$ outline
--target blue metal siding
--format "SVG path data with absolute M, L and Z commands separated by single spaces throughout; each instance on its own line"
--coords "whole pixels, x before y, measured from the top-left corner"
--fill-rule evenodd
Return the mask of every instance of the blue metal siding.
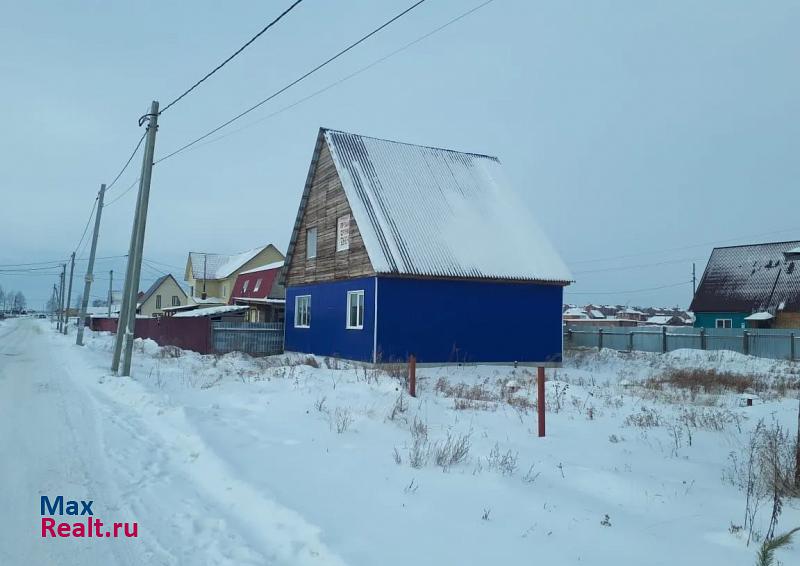
M 381 277 L 378 281 L 378 353 L 383 361 L 404 360 L 413 352 L 421 363 L 489 362 L 560 362 L 562 355 L 562 287 L 557 285 L 394 278 Z
M 349 280 L 328 282 L 301 286 L 294 286 L 286 288 L 285 350 L 331 356 L 355 360 L 371 362 L 374 340 L 374 300 L 375 278 L 370 277 Z M 365 294 L 364 307 L 364 329 L 346 329 L 347 291 L 364 290 Z M 310 328 L 294 328 L 295 307 L 295 298 L 299 295 L 311 295 Z
M 694 327 L 699 328 L 716 328 L 716 319 L 732 319 L 732 328 L 745 328 L 745 317 L 749 315 L 749 313 L 736 312 L 696 312 Z

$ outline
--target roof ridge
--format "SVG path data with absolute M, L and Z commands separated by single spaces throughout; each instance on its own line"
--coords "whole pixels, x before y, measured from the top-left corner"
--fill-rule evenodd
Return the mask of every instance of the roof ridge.
M 738 248 L 765 246 L 785 244 L 800 244 L 800 240 L 786 240 L 784 241 L 768 242 L 745 244 L 741 244 L 726 246 L 716 246 L 711 249 L 716 250 Z
M 320 129 L 324 132 L 329 132 L 359 137 L 390 143 L 440 151 L 459 154 L 491 159 L 500 163 L 499 157 L 476 152 L 454 150 L 454 149 L 418 144 L 383 138 L 339 130 L 331 128 L 321 127 Z

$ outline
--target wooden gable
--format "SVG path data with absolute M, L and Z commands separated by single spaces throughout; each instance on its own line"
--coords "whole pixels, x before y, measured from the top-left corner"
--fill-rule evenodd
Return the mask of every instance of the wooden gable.
M 327 145 L 324 140 L 320 140 L 318 153 L 301 205 L 287 259 L 286 285 L 291 286 L 374 275 L 374 271 Z M 349 249 L 336 252 L 337 220 L 346 215 L 350 215 L 349 234 Z M 317 249 L 315 258 L 307 258 L 307 233 L 310 228 L 317 228 Z

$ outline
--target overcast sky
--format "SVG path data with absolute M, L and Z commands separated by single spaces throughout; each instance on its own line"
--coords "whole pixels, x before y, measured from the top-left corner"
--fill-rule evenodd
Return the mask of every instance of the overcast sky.
M 344 77 L 466 11 L 483 0 L 429 0 L 394 25 L 220 134 L 231 134 L 155 166 L 144 254 L 152 263 L 143 270 L 143 289 L 164 269 L 181 280 L 188 251 L 233 252 L 272 242 L 285 252 L 320 125 L 400 141 L 496 155 L 578 279 L 567 291 L 567 302 L 687 306 L 691 295 L 691 263 L 697 261 L 699 278 L 712 245 L 799 239 L 800 117 L 800 3 L 739 1 L 595 2 L 497 0 L 429 38 L 329 90 L 275 116 L 269 115 Z M 100 183 L 113 179 L 142 133 L 136 122 L 154 98 L 166 104 L 242 44 L 291 1 L 191 2 L 136 1 L 3 2 L 0 23 L 0 102 L 4 134 L 0 140 L 0 265 L 66 258 L 78 242 Z M 408 0 L 307 0 L 230 64 L 161 117 L 155 156 L 162 156 L 257 102 L 412 3 Z M 128 253 L 135 189 L 104 210 L 98 254 L 101 258 Z M 46 270 L 22 274 L 0 273 L 3 289 L 23 289 L 33 307 L 44 304 L 57 277 Z M 122 277 L 123 260 L 99 260 L 95 295 L 104 295 L 110 268 Z M 107 197 L 114 200 L 137 177 L 140 157 Z M 76 264 L 76 285 L 81 287 L 86 261 Z

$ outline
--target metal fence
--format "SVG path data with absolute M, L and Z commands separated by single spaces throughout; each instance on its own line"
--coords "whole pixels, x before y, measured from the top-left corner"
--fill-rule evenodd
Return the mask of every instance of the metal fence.
M 565 332 L 565 347 L 586 347 L 607 348 L 622 351 L 643 351 L 663 353 L 683 348 L 705 350 L 727 350 L 760 357 L 789 360 L 800 360 L 800 329 L 707 329 L 687 327 L 632 327 L 628 328 L 616 327 L 568 327 Z
M 221 354 L 238 351 L 254 355 L 270 355 L 283 353 L 284 333 L 283 323 L 216 322 L 215 322 L 212 328 L 212 342 L 214 352 Z

